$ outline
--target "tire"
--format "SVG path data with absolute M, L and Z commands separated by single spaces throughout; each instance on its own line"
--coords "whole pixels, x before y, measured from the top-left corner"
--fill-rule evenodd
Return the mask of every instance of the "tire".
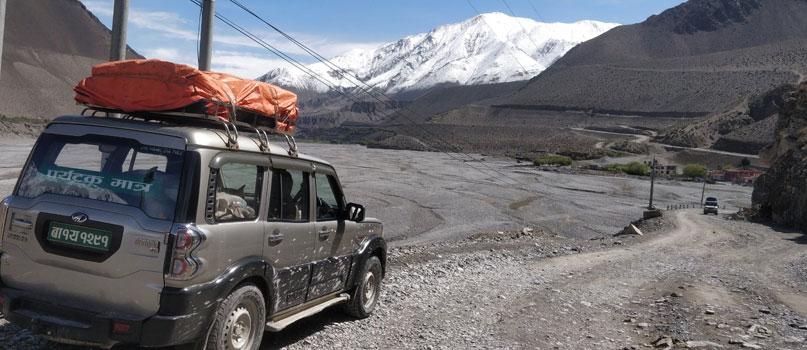
M 266 323 L 266 311 L 263 294 L 256 286 L 248 284 L 239 287 L 230 294 L 218 307 L 212 324 L 209 330 L 206 343 L 206 350 L 255 350 L 260 347 Z
M 379 258 L 375 256 L 371 256 L 364 263 L 357 278 L 357 284 L 350 293 L 350 299 L 348 303 L 344 305 L 344 311 L 349 315 L 361 319 L 369 317 L 373 312 L 378 302 L 381 290 L 381 282 L 383 275 L 382 266 Z

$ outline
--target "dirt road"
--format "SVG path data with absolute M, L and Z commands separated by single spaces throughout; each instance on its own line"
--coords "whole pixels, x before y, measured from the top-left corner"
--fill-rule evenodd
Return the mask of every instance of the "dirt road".
M 645 143 L 650 145 L 654 145 L 677 150 L 687 150 L 699 152 L 740 157 L 755 159 L 760 159 L 759 155 L 748 154 L 724 151 L 714 149 L 677 146 L 667 144 L 651 142 L 651 137 L 647 135 L 638 135 L 630 132 L 622 133 L 610 131 L 605 131 L 582 128 L 571 128 L 572 130 L 584 132 L 614 135 L 621 135 L 635 137 L 635 139 L 631 142 L 640 143 Z
M 263 348 L 326 346 L 332 348 L 506 348 L 615 349 L 639 347 L 660 341 L 682 346 L 714 348 L 752 347 L 790 349 L 806 349 L 807 322 L 807 238 L 801 234 L 777 232 L 765 226 L 700 215 L 695 211 L 671 212 L 674 226 L 642 237 L 585 241 L 553 237 L 521 237 L 491 245 L 489 241 L 470 241 L 456 246 L 444 245 L 398 250 L 393 253 L 383 303 L 378 313 L 368 320 L 354 321 L 343 317 L 335 311 L 309 319 L 280 334 L 268 334 Z
M 779 232 L 765 226 L 702 215 L 693 210 L 668 212 L 667 219 L 648 225 L 645 236 L 624 236 L 590 240 L 561 237 L 539 232 L 477 234 L 468 240 L 395 248 L 390 252 L 390 265 L 378 311 L 366 320 L 352 320 L 336 309 L 303 320 L 280 333 L 266 333 L 262 349 L 353 348 L 400 348 L 423 349 L 492 348 L 563 349 L 616 349 L 654 347 L 667 342 L 676 347 L 794 349 L 807 349 L 807 235 Z M 0 320 L 0 343 L 7 349 L 48 349 L 41 340 Z

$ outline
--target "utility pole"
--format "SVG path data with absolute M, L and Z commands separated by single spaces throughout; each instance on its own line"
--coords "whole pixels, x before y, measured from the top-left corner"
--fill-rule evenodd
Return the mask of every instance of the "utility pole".
M 651 183 L 650 194 L 648 210 L 653 210 L 654 208 L 653 202 L 654 192 L 654 185 L 656 174 L 656 158 L 654 157 L 651 164 Z
M 703 179 L 703 186 L 701 199 L 700 203 L 702 207 L 703 206 L 705 195 L 705 193 L 706 185 L 707 181 L 705 176 Z
M 117 61 L 126 59 L 127 43 L 127 26 L 128 20 L 129 0 L 115 0 L 114 8 L 111 45 L 109 59 L 111 61 Z
M 3 58 L 2 51 L 3 53 L 4 35 L 5 21 L 6 13 L 6 0 L 0 0 L 0 69 L 2 65 L 2 56 Z
M 198 68 L 202 71 L 209 71 L 211 66 L 213 25 L 215 16 L 215 0 L 203 0 L 202 15 L 200 46 L 198 61 Z

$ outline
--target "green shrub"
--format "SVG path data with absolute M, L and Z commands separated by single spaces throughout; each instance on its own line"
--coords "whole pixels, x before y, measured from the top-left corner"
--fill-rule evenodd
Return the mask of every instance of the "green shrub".
M 615 173 L 622 173 L 623 171 L 623 165 L 621 164 L 609 164 L 604 167 L 604 170 Z
M 683 172 L 684 177 L 698 178 L 705 178 L 708 172 L 707 168 L 705 166 L 698 164 L 689 164 L 684 167 Z
M 635 161 L 627 164 L 623 169 L 626 174 L 633 175 L 637 175 L 641 176 L 649 174 L 651 170 L 649 166 L 645 164 L 640 162 Z
M 611 150 L 607 150 L 605 154 L 607 156 L 612 158 L 625 157 L 626 155 L 624 152 Z
M 741 160 L 740 165 L 740 167 L 745 168 L 749 168 L 751 165 L 751 160 L 746 157 L 745 157 Z
M 625 164 L 612 164 L 606 165 L 604 169 L 607 171 L 618 173 L 623 173 L 631 175 L 643 176 L 649 174 L 651 170 L 649 166 L 640 162 L 632 162 Z
M 539 166 L 547 165 L 560 166 L 570 166 L 572 163 L 572 159 L 569 157 L 559 155 L 547 154 L 548 155 L 543 155 L 534 160 L 534 165 Z

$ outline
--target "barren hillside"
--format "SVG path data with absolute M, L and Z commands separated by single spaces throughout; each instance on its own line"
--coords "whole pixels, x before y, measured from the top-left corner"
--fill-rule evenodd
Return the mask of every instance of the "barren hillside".
M 52 117 L 61 114 L 80 112 L 73 101 L 72 87 L 82 78 L 88 75 L 92 66 L 108 58 L 111 32 L 77 0 L 8 0 L 5 39 L 0 80 L 0 114 L 15 116 Z M 130 49 L 127 57 L 142 57 Z
M 746 97 L 766 92 L 780 84 L 799 82 L 807 68 L 807 16 L 807 0 L 751 0 L 745 1 L 691 0 L 638 24 L 619 27 L 576 47 L 549 69 L 535 78 L 505 104 L 514 105 L 566 107 L 570 109 L 606 109 L 641 115 L 650 112 L 662 112 L 701 115 L 728 110 Z

